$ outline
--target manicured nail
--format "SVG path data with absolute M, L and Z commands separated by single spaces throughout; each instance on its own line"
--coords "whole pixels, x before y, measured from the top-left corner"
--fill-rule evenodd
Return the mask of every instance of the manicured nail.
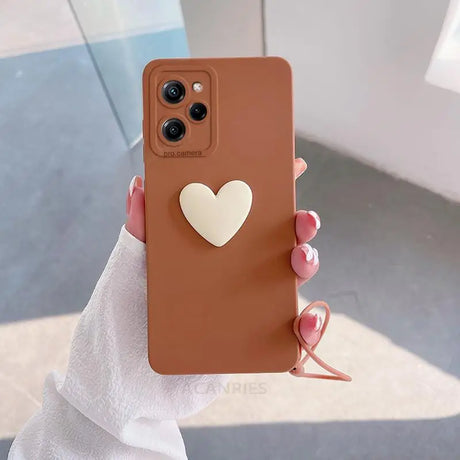
M 298 176 L 304 173 L 307 169 L 307 163 L 302 159 L 304 158 L 296 158 L 295 161 L 296 164 L 300 169 L 298 173 Z
M 318 316 L 310 313 L 306 313 L 308 314 L 303 315 L 300 321 L 300 330 L 303 338 L 308 345 L 313 346 L 320 340 L 321 336 L 320 328 L 322 327 L 322 323 L 320 323 L 320 327 L 318 329 Z
M 318 331 L 321 329 L 322 325 L 322 317 L 318 316 L 320 315 L 315 314 L 316 322 L 315 326 L 315 330 Z
M 316 230 L 319 230 L 321 226 L 321 221 L 319 216 L 315 211 L 311 210 L 312 211 L 308 211 L 307 214 L 313 217 L 315 221 L 315 224 Z
M 302 157 L 298 157 L 297 159 L 296 157 L 296 161 L 300 164 L 302 165 L 303 170 L 306 170 L 307 168 L 307 164 L 303 158 Z
M 137 175 L 132 178 L 132 179 L 129 186 L 129 195 L 132 196 L 134 189 L 135 186 L 141 187 L 142 185 L 142 179 L 138 176 Z
M 313 248 L 313 255 L 314 259 L 313 264 L 316 265 L 319 263 L 319 257 L 318 252 L 316 248 Z
M 135 184 L 137 176 L 134 176 L 131 181 L 129 185 L 129 196 L 132 196 L 134 189 Z
M 301 248 L 304 253 L 306 256 L 306 261 L 309 262 L 313 259 L 314 255 L 314 251 L 312 247 L 308 244 L 306 243 L 302 245 L 301 244 Z

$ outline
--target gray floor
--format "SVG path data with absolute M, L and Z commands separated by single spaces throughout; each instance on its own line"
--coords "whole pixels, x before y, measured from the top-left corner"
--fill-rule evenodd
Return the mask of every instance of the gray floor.
M 113 243 L 124 215 L 123 204 L 125 187 L 118 187 L 117 183 L 126 183 L 131 173 L 130 158 L 126 151 L 126 144 L 119 130 L 90 58 L 84 45 L 4 59 L 0 61 L 0 160 L 2 164 L 0 171 L 1 214 L 0 229 L 1 234 L 0 253 L 4 262 L 0 269 L 2 300 L 0 307 L 0 321 L 11 321 L 76 311 L 82 308 Z
M 298 207 L 317 210 L 322 217 L 323 227 L 314 243 L 321 255 L 321 274 L 301 290 L 308 298 L 323 297 L 334 305 L 334 310 L 343 313 L 389 337 L 395 343 L 418 355 L 447 372 L 460 377 L 460 343 L 459 339 L 460 313 L 460 206 L 422 189 L 391 177 L 348 158 L 336 154 L 324 147 L 299 140 L 297 144 L 297 151 L 310 165 L 306 178 L 299 183 L 297 189 Z
M 459 456 L 459 449 L 454 441 L 459 427 L 458 419 L 447 418 L 439 420 L 332 422 L 318 424 L 312 423 L 290 423 L 209 428 L 190 428 L 182 430 L 190 460 L 211 459 L 215 460 L 232 459 L 248 460 L 253 459 L 274 460 L 287 459 L 299 460 L 316 459 L 356 459 L 389 460 L 440 459 L 453 460 Z
M 110 251 L 124 217 L 124 197 L 129 178 L 142 167 L 140 147 L 128 153 L 84 46 L 54 51 L 1 60 L 0 116 L 1 202 L 0 283 L 2 294 L 0 322 L 4 323 L 80 311 L 86 302 Z M 298 185 L 298 208 L 317 210 L 322 215 L 323 227 L 314 244 L 320 251 L 321 273 L 301 291 L 307 298 L 323 298 L 333 304 L 334 309 L 386 336 L 397 344 L 449 374 L 458 377 L 460 372 L 459 349 L 459 287 L 460 207 L 422 189 L 397 180 L 318 145 L 299 139 L 296 151 L 309 162 L 309 171 Z M 246 458 L 287 458 L 304 458 L 305 446 L 310 446 L 313 458 L 428 458 L 451 459 L 460 456 L 455 437 L 460 428 L 459 417 L 434 420 L 367 421 L 323 423 L 274 423 L 241 427 L 185 428 L 184 433 L 191 459 Z M 0 446 L 5 455 L 9 440 L 2 440 Z M 46 75 L 38 69 L 48 68 Z

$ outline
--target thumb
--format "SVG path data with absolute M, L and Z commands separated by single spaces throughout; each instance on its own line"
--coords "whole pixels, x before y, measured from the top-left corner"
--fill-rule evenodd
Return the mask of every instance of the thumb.
M 139 176 L 134 176 L 130 184 L 127 195 L 126 204 L 127 219 L 125 224 L 127 231 L 140 241 L 145 242 L 145 211 L 144 190 L 142 184 L 142 178 Z

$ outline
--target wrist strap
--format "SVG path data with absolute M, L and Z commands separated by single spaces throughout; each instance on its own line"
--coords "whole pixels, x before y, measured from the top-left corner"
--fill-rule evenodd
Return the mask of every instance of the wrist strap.
M 319 358 L 315 353 L 315 350 L 322 338 L 327 328 L 330 317 L 330 309 L 327 303 L 323 301 L 314 301 L 307 306 L 296 318 L 293 325 L 294 332 L 299 342 L 300 351 L 304 350 L 306 354 L 298 360 L 295 366 L 290 372 L 293 376 L 299 377 L 325 379 L 330 380 L 336 380 L 349 382 L 352 380 L 350 376 L 332 367 Z M 300 333 L 300 321 L 303 315 L 318 307 L 324 308 L 325 312 L 324 322 L 321 329 L 319 340 L 312 346 L 306 343 Z M 330 373 L 331 374 L 326 374 L 310 373 L 305 371 L 305 364 L 310 358 L 317 363 L 317 364 Z

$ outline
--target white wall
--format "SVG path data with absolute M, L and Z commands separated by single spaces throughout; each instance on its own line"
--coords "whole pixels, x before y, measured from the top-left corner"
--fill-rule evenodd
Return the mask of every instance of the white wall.
M 182 0 L 182 7 L 190 50 L 193 57 L 255 56 L 263 55 L 263 37 L 262 0 Z
M 298 133 L 343 150 L 363 161 L 453 199 L 460 200 L 460 95 L 429 85 L 423 79 L 439 34 L 449 0 L 322 0 L 283 1 L 266 0 L 266 41 L 268 54 L 285 56 L 293 64 L 295 83 L 296 122 Z

